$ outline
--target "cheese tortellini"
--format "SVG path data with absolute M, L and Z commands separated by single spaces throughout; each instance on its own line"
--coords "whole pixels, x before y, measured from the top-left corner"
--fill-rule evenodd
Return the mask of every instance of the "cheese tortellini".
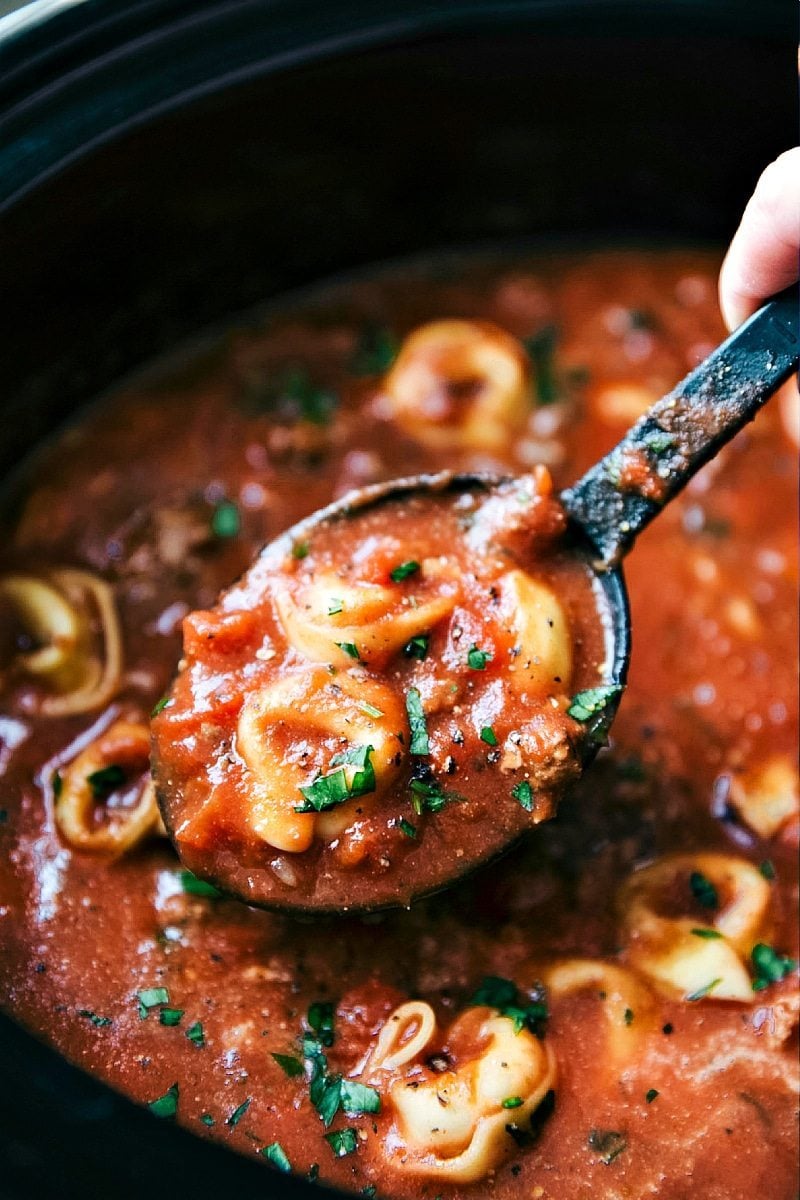
M 379 670 L 414 637 L 429 630 L 452 612 L 457 599 L 458 583 L 451 579 L 442 580 L 435 594 L 410 603 L 407 590 L 373 583 L 348 583 L 332 572 L 318 574 L 307 587 L 294 594 L 282 589 L 276 600 L 280 618 L 289 643 L 309 661 L 345 668 L 352 665 L 354 647 L 359 660 Z M 420 577 L 424 583 L 428 574 L 427 563 L 422 563 Z
M 746 964 L 753 946 L 768 934 L 771 889 L 756 867 L 740 858 L 720 853 L 672 854 L 635 873 L 624 883 L 618 898 L 629 963 L 666 992 L 693 999 L 753 1001 L 753 990 Z M 703 916 L 691 916 L 693 890 L 704 898 Z
M 559 999 L 570 995 L 592 991 L 600 999 L 607 1030 L 608 1061 L 619 1068 L 634 1060 L 640 1051 L 643 1039 L 656 1029 L 657 1016 L 653 993 L 628 970 L 599 959 L 574 959 L 563 960 L 538 969 L 536 974 L 546 986 L 557 1020 Z
M 523 346 L 507 332 L 487 321 L 450 319 L 430 322 L 411 333 L 404 342 L 383 384 L 393 418 L 408 434 L 430 449 L 500 451 L 514 434 L 524 427 L 531 407 L 531 367 Z
M 361 1073 L 361 1079 L 378 1087 L 387 1100 L 393 1116 L 393 1129 L 386 1141 L 394 1167 L 413 1174 L 454 1183 L 471 1183 L 484 1177 L 515 1147 L 507 1126 L 524 1129 L 538 1106 L 556 1082 L 556 1061 L 548 1045 L 525 1029 L 515 1032 L 514 1022 L 490 1007 L 475 1007 L 462 1014 L 444 1035 L 439 1033 L 433 1009 L 425 1002 L 415 1001 L 401 1005 L 387 1020 Z
M 517 653 L 510 669 L 509 678 L 515 690 L 536 696 L 565 692 L 569 686 L 572 670 L 572 640 L 566 616 L 556 595 L 547 585 L 534 579 L 522 570 L 515 569 L 506 573 L 500 582 L 501 610 L 513 634 Z
M 253 777 L 248 793 L 248 824 L 257 837 L 279 850 L 298 853 L 308 849 L 316 834 L 329 841 L 345 830 L 356 817 L 358 808 L 383 792 L 396 777 L 403 759 L 403 737 L 407 732 L 407 719 L 402 703 L 391 688 L 357 670 L 331 675 L 325 668 L 314 668 L 288 674 L 248 695 L 240 713 L 237 729 L 237 750 Z M 340 778 L 344 789 L 352 788 L 359 770 L 375 774 L 371 784 L 358 791 L 359 798 L 339 802 L 329 811 L 301 811 L 303 796 L 300 789 L 332 770 Z
M 117 855 L 130 851 L 152 835 L 164 832 L 156 801 L 154 785 L 149 774 L 150 737 L 147 725 L 137 721 L 118 719 L 101 734 L 64 769 L 54 787 L 54 808 L 56 825 L 62 837 L 72 848 L 83 851 Z M 97 807 L 112 795 L 119 796 L 129 802 L 112 806 L 104 803 L 103 822 L 96 820 Z
M 797 768 L 788 755 L 774 755 L 746 771 L 733 777 L 731 789 L 731 803 L 743 821 L 761 838 L 772 838 L 800 815 L 800 791 Z
M 0 578 L 0 605 L 10 609 L 10 626 L 18 625 L 22 639 L 30 646 L 16 651 L 0 678 L 0 686 L 4 675 L 10 680 L 20 675 L 43 685 L 44 693 L 35 701 L 37 712 L 48 717 L 58 717 L 88 712 L 102 707 L 118 691 L 122 672 L 122 642 L 119 622 L 111 586 L 90 573 L 74 569 L 61 568 L 49 571 L 46 576 L 11 574 Z

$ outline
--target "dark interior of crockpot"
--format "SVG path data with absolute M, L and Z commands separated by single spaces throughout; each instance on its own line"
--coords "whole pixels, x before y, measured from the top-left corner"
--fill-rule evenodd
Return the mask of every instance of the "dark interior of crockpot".
M 776 37 L 723 29 L 646 31 L 647 20 L 606 33 L 581 34 L 576 19 L 569 31 L 502 24 L 360 50 L 221 87 L 105 141 L 10 204 L 0 226 L 4 305 L 0 383 L 3 423 L 0 466 L 5 471 L 73 409 L 140 365 L 255 302 L 317 278 L 412 252 L 522 238 L 677 240 L 723 244 L 761 167 L 795 137 L 791 48 Z M 0 1191 L 4 1196 L 77 1195 L 218 1195 L 222 1187 L 238 1196 L 316 1194 L 304 1182 L 276 1177 L 154 1120 L 77 1071 L 4 1020 L 0 1030 L 0 1054 L 5 1082 L 0 1092 Z

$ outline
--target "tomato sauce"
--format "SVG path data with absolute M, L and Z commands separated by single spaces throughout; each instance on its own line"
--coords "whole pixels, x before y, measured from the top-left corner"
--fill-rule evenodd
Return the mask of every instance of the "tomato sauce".
M 43 647 L 32 616 L 14 622 L 0 657 L 0 992 L 4 1009 L 82 1067 L 168 1118 L 240 1152 L 367 1196 L 579 1198 L 593 1196 L 790 1200 L 796 1189 L 797 1021 L 797 473 L 790 386 L 645 532 L 627 567 L 635 639 L 630 677 L 608 747 L 558 811 L 515 852 L 450 890 L 395 914 L 301 922 L 224 898 L 183 869 L 153 821 L 135 846 L 114 856 L 71 845 L 57 821 L 79 756 L 114 735 L 130 739 L 167 691 L 182 652 L 182 624 L 191 611 L 209 611 L 266 542 L 349 488 L 429 469 L 523 474 L 542 462 L 562 488 L 611 447 L 629 424 L 721 339 L 713 253 L 639 250 L 488 258 L 455 258 L 394 268 L 287 300 L 207 349 L 127 386 L 83 416 L 24 468 L 4 513 L 2 578 L 37 579 L 86 611 L 72 638 L 86 668 L 78 684 L 83 705 L 108 687 L 92 666 L 109 640 L 100 593 L 74 577 L 66 595 L 64 567 L 108 584 L 118 618 L 123 656 L 111 698 L 78 712 L 47 713 L 42 698 L 69 681 L 29 655 Z M 477 397 L 462 380 L 415 423 L 386 382 L 404 337 L 440 318 L 490 322 L 527 344 L 532 363 L 528 410 L 495 408 L 470 425 L 459 416 Z M 115 774 L 112 750 L 91 771 L 89 829 L 113 827 L 141 797 L 147 777 Z M 505 1094 L 492 1046 L 513 1055 L 513 1093 Z M 395 1017 L 409 1026 L 399 1054 L 381 1038 Z M 429 1100 L 447 1116 L 427 1121 Z

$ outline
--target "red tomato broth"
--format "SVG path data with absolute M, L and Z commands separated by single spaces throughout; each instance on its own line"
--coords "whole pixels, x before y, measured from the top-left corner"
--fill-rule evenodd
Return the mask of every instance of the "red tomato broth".
M 3 676 L 1 865 L 0 980 L 4 1008 L 75 1062 L 145 1104 L 178 1083 L 177 1121 L 248 1154 L 279 1141 L 295 1170 L 353 1189 L 377 1186 L 378 1195 L 560 1199 L 622 1192 L 678 1200 L 694 1192 L 718 1200 L 794 1197 L 796 1176 L 796 976 L 773 983 L 746 1003 L 683 999 L 652 989 L 653 1015 L 634 1056 L 614 1063 L 601 987 L 550 997 L 546 1037 L 559 1063 L 553 1110 L 530 1141 L 473 1186 L 423 1179 L 388 1165 L 382 1148 L 393 1114 L 335 1119 L 365 1135 L 353 1153 L 335 1159 L 303 1077 L 288 1078 L 270 1054 L 296 1054 L 310 1004 L 323 999 L 336 1006 L 330 1067 L 354 1073 L 392 1010 L 414 995 L 431 1003 L 444 1030 L 464 1011 L 484 976 L 499 975 L 528 990 L 553 962 L 585 958 L 626 968 L 630 949 L 621 944 L 616 890 L 635 868 L 676 852 L 719 852 L 770 867 L 770 945 L 797 958 L 796 823 L 761 838 L 730 807 L 737 780 L 773 756 L 793 757 L 796 745 L 796 456 L 775 401 L 644 535 L 627 567 L 635 636 L 629 684 L 608 751 L 531 843 L 473 879 L 407 912 L 370 919 L 308 924 L 185 891 L 173 852 L 157 839 L 114 861 L 72 850 L 59 839 L 53 817 L 52 776 L 106 713 L 46 719 L 33 712 L 36 684 Z M 603 392 L 622 383 L 659 395 L 693 364 L 697 347 L 723 335 L 713 292 L 717 258 L 695 252 L 634 252 L 458 264 L 448 274 L 415 268 L 320 295 L 272 317 L 190 376 L 131 386 L 40 455 L 16 512 L 5 516 L 4 571 L 76 563 L 112 581 L 124 631 L 127 670 L 111 707 L 145 715 L 164 692 L 180 653 L 180 621 L 190 609 L 207 609 L 265 541 L 354 484 L 440 466 L 520 472 L 545 459 L 561 488 L 618 439 L 628 421 Z M 378 378 L 352 379 L 347 369 L 366 319 L 385 321 L 398 335 L 442 313 L 488 318 L 523 336 L 545 321 L 559 326 L 558 370 L 588 367 L 589 379 L 551 406 L 532 409 L 532 428 L 489 455 L 463 448 L 445 456 L 417 444 L 381 414 Z M 299 358 L 342 395 L 333 422 L 310 430 L 241 407 L 242 378 Z M 237 537 L 190 542 L 177 563 L 164 546 L 165 512 L 197 511 L 197 496 L 209 507 L 228 497 L 238 504 L 243 527 Z M 156 1006 L 139 1017 L 137 991 L 162 986 L 184 1014 L 175 1028 L 161 1024 Z M 649 347 L 631 343 L 625 313 L 650 313 Z M 203 1047 L 184 1035 L 199 1020 Z M 225 1124 L 249 1097 L 251 1103 L 236 1124 Z

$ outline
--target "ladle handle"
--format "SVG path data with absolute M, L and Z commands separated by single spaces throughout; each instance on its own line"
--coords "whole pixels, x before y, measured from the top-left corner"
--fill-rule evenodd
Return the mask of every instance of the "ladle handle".
M 628 552 L 637 536 L 664 506 L 757 412 L 782 382 L 797 368 L 800 352 L 800 334 L 798 330 L 798 288 L 794 286 L 768 302 L 716 349 L 670 393 L 655 403 L 618 444 L 571 488 L 561 494 L 565 508 L 597 548 L 603 563 L 612 567 Z

